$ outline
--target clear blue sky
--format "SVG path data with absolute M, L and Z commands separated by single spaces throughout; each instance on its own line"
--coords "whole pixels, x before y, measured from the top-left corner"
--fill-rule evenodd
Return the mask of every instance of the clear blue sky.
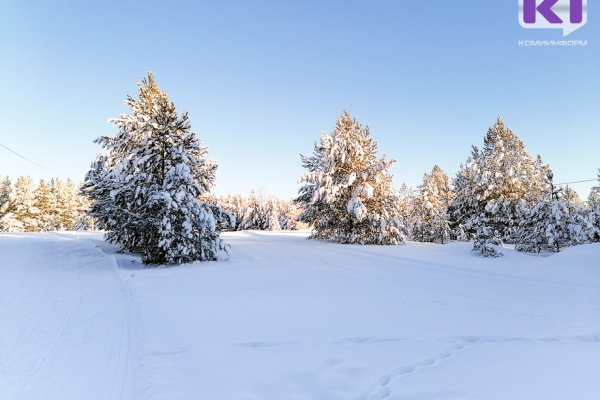
M 91 142 L 98 136 L 117 133 L 107 119 L 129 111 L 121 102 L 129 94 L 136 94 L 136 82 L 150 70 L 181 111 L 188 110 L 194 128 L 219 166 L 216 193 L 247 193 L 253 188 L 281 196 L 295 196 L 301 172 L 299 153 L 308 154 L 322 131 L 330 131 L 343 108 L 370 127 L 382 153 L 398 161 L 393 170 L 396 187 L 405 182 L 415 187 L 436 162 L 452 176 L 469 155 L 471 144 L 481 145 L 484 133 L 499 113 L 524 141 L 530 153 L 540 154 L 553 168 L 558 182 L 594 178 L 600 163 L 600 15 L 590 1 L 588 24 L 566 38 L 588 40 L 588 47 L 518 47 L 519 39 L 563 39 L 560 30 L 524 30 L 518 23 L 517 1 L 240 1 L 207 2 L 149 1 L 55 2 L 4 0 L 0 12 L 0 143 L 57 172 L 49 171 L 27 162 L 0 148 L 0 175 L 30 175 L 35 178 L 58 176 L 82 179 L 99 147 Z M 593 183 L 573 186 L 586 198 Z

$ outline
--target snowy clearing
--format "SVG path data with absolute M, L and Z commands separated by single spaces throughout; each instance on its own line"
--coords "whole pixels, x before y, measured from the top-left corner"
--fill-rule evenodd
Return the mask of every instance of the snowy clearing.
M 105 244 L 98 233 L 0 234 L 0 399 L 109 399 L 298 400 L 311 399 L 468 400 L 534 400 L 600 400 L 600 244 L 578 246 L 552 256 L 535 256 L 504 249 L 504 258 L 483 260 L 470 252 L 472 244 L 431 245 L 411 243 L 405 246 L 353 246 L 306 240 L 306 233 L 241 232 L 223 234 L 235 253 L 230 261 L 191 264 L 168 268 L 144 269 L 137 257 L 115 253 L 115 247 Z

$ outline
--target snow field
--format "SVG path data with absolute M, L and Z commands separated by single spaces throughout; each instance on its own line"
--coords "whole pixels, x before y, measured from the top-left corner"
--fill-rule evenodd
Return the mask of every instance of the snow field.
M 578 246 L 550 256 L 534 256 L 503 249 L 505 257 L 486 260 L 471 253 L 469 242 L 438 245 L 410 243 L 405 246 L 353 246 L 306 240 L 307 233 L 241 231 L 222 235 L 234 250 L 231 261 L 187 264 L 175 267 L 144 268 L 136 256 L 119 254 L 96 233 L 0 234 L 0 268 L 5 279 L 0 280 L 0 391 L 8 399 L 320 399 L 409 400 L 462 399 L 594 400 L 600 397 L 600 244 Z

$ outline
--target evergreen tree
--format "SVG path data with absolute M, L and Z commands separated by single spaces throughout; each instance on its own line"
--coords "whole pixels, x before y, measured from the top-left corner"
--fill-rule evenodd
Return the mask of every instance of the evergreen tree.
M 256 193 L 255 191 L 252 191 L 247 199 L 245 210 L 239 225 L 239 230 L 264 230 L 267 224 L 264 209 L 264 201 L 261 195 Z
M 423 242 L 438 242 L 443 244 L 450 239 L 451 229 L 449 223 L 449 216 L 448 214 L 449 206 L 453 198 L 453 194 L 450 181 L 447 175 L 439 166 L 435 165 L 432 170 L 431 174 L 424 174 L 423 182 L 419 189 L 420 194 L 415 200 L 414 210 L 415 212 L 415 226 L 413 230 L 414 239 Z
M 594 240 L 595 230 L 592 222 L 588 217 L 590 210 L 588 206 L 581 200 L 577 192 L 567 185 L 561 190 L 561 199 L 568 211 L 568 213 L 571 219 L 569 227 L 571 231 L 571 236 L 573 244 L 586 243 Z
M 12 206 L 13 192 L 12 183 L 9 176 L 5 176 L 0 182 L 0 232 L 13 231 L 15 223 L 14 219 L 12 215 Z
M 397 193 L 398 201 L 398 213 L 403 225 L 403 233 L 412 240 L 414 240 L 414 234 L 415 228 L 418 224 L 416 217 L 418 213 L 415 210 L 418 193 L 416 193 L 414 189 L 405 183 L 402 183 Z
M 205 159 L 207 152 L 191 129 L 187 113 L 179 116 L 165 91 L 161 91 L 150 73 L 148 77 L 138 84 L 138 98 L 129 97 L 125 103 L 131 107 L 130 114 L 111 120 L 120 130 L 114 137 L 102 137 L 97 140 L 106 150 L 92 165 L 82 189 L 92 202 L 90 213 L 107 232 L 106 237 L 109 242 L 119 244 L 124 250 L 142 253 L 143 263 L 179 263 L 197 260 L 217 260 L 230 251 L 220 238 L 215 206 L 199 200 L 201 196 L 208 194 L 214 182 L 217 165 Z
M 474 245 L 472 251 L 478 252 L 485 257 L 499 257 L 504 255 L 497 248 L 503 244 L 500 235 L 493 222 L 495 214 L 498 212 L 499 207 L 497 203 L 490 201 L 487 204 L 484 210 L 471 219 L 472 226 L 476 229 Z
M 542 197 L 545 184 L 545 176 L 547 169 L 540 157 L 532 158 L 526 150 L 524 144 L 511 129 L 505 126 L 500 116 L 495 124 L 489 129 L 484 139 L 484 145 L 481 150 L 473 146 L 470 158 L 461 167 L 454 182 L 456 196 L 452 204 L 452 212 L 455 225 L 461 224 L 469 232 L 474 233 L 478 226 L 475 221 L 491 202 L 496 211 L 487 222 L 503 240 L 514 243 L 521 216 L 518 211 L 520 201 L 535 202 Z
M 253 191 L 247 198 L 240 195 L 231 195 L 219 197 L 216 202 L 223 207 L 226 211 L 234 216 L 237 223 L 237 230 L 243 230 L 247 229 L 258 230 L 290 230 L 297 229 L 297 223 L 296 219 L 298 214 L 297 206 L 290 200 L 281 200 L 275 197 L 271 197 L 267 199 Z
M 52 185 L 42 179 L 41 179 L 34 193 L 34 206 L 38 211 L 38 229 L 41 231 L 50 231 L 59 229 L 59 222 L 57 218 L 57 207 L 58 203 Z
M 76 222 L 80 216 L 79 203 L 80 205 L 80 197 L 77 186 L 70 177 L 65 181 L 58 178 L 54 181 L 54 193 L 56 198 L 57 208 L 56 210 L 59 230 L 74 230 Z
M 14 196 L 10 205 L 11 211 L 7 219 L 13 222 L 9 223 L 13 226 L 11 230 L 19 231 L 32 232 L 39 230 L 39 223 L 38 219 L 39 215 L 39 211 L 35 206 L 35 187 L 32 179 L 28 176 L 22 176 L 17 178 L 14 188 Z
M 598 171 L 598 185 L 595 186 L 591 188 L 587 201 L 590 208 L 596 210 L 600 210 L 600 168 Z
M 469 237 L 465 231 L 464 232 L 463 226 L 459 224 L 459 225 L 454 228 L 453 233 L 457 241 L 462 242 L 467 242 L 469 241 Z
M 272 197 L 266 202 L 265 207 L 267 225 L 266 229 L 272 231 L 278 231 L 282 229 L 280 224 L 280 220 L 279 205 L 277 199 Z
M 227 195 L 215 199 L 214 203 L 219 205 L 230 217 L 232 223 L 227 227 L 223 227 L 227 230 L 239 230 L 245 211 L 247 207 L 246 204 L 247 200 L 243 196 L 239 195 Z
M 12 184 L 9 176 L 4 176 L 0 182 L 0 219 L 8 211 L 8 207 L 11 200 Z
M 547 173 L 547 190 L 544 198 L 536 203 L 529 213 L 526 219 L 521 222 L 519 232 L 519 242 L 515 247 L 518 251 L 537 252 L 558 252 L 562 248 L 582 242 L 582 227 L 576 221 L 570 213 L 568 208 L 565 203 L 561 198 L 561 190 L 553 185 L 553 173 L 549 170 Z
M 94 218 L 89 214 L 91 203 L 90 199 L 84 194 L 80 194 L 77 198 L 77 215 L 76 220 L 74 224 L 74 229 L 80 231 L 92 231 L 96 229 L 96 222 Z M 81 182 L 79 187 L 83 186 L 83 182 Z
M 299 229 L 299 223 L 298 218 L 301 212 L 301 211 L 292 200 L 288 199 L 278 200 L 279 220 L 279 224 L 282 230 L 295 230 Z
M 265 200 L 262 195 L 252 191 L 246 203 L 246 209 L 239 227 L 240 230 L 280 230 L 279 214 L 276 200 L 272 198 L 268 200 Z
M 302 184 L 296 201 L 303 209 L 300 220 L 313 226 L 312 238 L 328 240 L 344 243 L 377 244 L 398 244 L 404 241 L 398 207 L 398 200 L 392 185 L 392 178 L 388 172 L 394 161 L 383 158 L 377 158 L 377 144 L 372 138 L 368 129 L 352 118 L 348 112 L 343 112 L 337 121 L 335 129 L 332 133 L 324 133 L 319 143 L 315 143 L 313 156 L 302 156 L 302 165 L 309 171 L 299 179 Z
M 479 252 L 482 256 L 487 257 L 492 257 L 494 258 L 504 256 L 497 248 L 501 245 L 501 241 L 495 233 L 494 228 L 487 224 L 477 225 L 476 237 L 472 251 Z
M 567 207 L 572 208 L 578 208 L 583 206 L 583 203 L 580 198 L 577 192 L 569 186 L 568 185 L 563 188 L 562 193 L 562 197 L 564 202 Z
M 588 236 L 591 240 L 596 242 L 600 241 L 600 168 L 598 171 L 598 185 L 594 186 L 591 190 L 587 200 L 588 210 L 586 217 L 585 215 L 586 223 L 588 230 Z

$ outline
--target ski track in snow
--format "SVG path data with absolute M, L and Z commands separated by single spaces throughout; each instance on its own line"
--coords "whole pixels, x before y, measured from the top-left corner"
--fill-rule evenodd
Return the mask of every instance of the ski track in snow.
M 54 235 L 70 240 L 76 240 L 81 249 L 76 255 L 88 256 L 94 253 L 98 254 L 103 258 L 109 261 L 111 268 L 114 272 L 115 280 L 118 287 L 123 306 L 118 312 L 121 314 L 119 339 L 116 344 L 116 364 L 114 368 L 114 374 L 110 386 L 110 399 L 124 399 L 125 393 L 126 383 L 131 355 L 132 337 L 132 325 L 131 306 L 129 289 L 125 286 L 125 282 L 118 276 L 118 264 L 113 254 L 102 250 L 100 246 L 94 245 L 94 243 L 82 238 L 68 234 L 55 232 Z
M 600 246 L 584 246 L 550 257 L 532 257 L 507 250 L 504 259 L 487 260 L 471 255 L 469 245 L 352 246 L 305 240 L 304 233 L 269 233 L 249 231 L 224 234 L 234 251 L 232 260 L 220 263 L 199 263 L 175 267 L 143 268 L 136 256 L 118 253 L 95 233 L 0 234 L 0 273 L 0 307 L 5 323 L 0 326 L 0 398 L 10 400 L 146 399 L 193 400 L 480 400 L 561 400 L 567 398 L 594 400 L 600 397 L 600 383 L 594 379 L 600 372 L 600 272 L 595 265 Z
M 117 274 L 117 267 L 114 257 L 101 252 L 87 239 L 65 233 L 48 233 L 39 235 L 40 240 L 26 242 L 23 238 L 14 238 L 14 242 L 3 248 L 3 254 L 9 254 L 8 263 L 23 268 L 30 268 L 31 272 L 42 275 L 46 281 L 63 269 L 67 271 L 60 279 L 64 279 L 65 283 L 55 285 L 54 290 L 45 292 L 44 281 L 39 282 L 40 286 L 27 288 L 36 303 L 34 308 L 25 308 L 23 315 L 18 316 L 16 329 L 24 334 L 17 338 L 13 350 L 15 355 L 24 351 L 26 356 L 21 359 L 6 357 L 14 369 L 4 376 L 16 375 L 14 379 L 8 378 L 12 384 L 7 393 L 8 399 L 27 399 L 48 398 L 79 399 L 91 390 L 98 391 L 93 395 L 99 398 L 124 399 L 131 343 L 131 313 L 127 293 L 123 282 Z M 28 261 L 24 263 L 11 255 L 12 246 L 19 248 L 18 256 Z M 57 302 L 60 307 L 44 309 L 44 301 Z M 15 292 L 19 300 L 28 301 L 21 293 Z M 60 383 L 70 382 L 68 392 Z M 38 325 L 31 327 L 23 326 L 24 321 Z M 21 282 L 21 286 L 31 284 L 35 279 L 30 282 Z M 45 296 L 39 296 L 36 291 L 43 291 Z

